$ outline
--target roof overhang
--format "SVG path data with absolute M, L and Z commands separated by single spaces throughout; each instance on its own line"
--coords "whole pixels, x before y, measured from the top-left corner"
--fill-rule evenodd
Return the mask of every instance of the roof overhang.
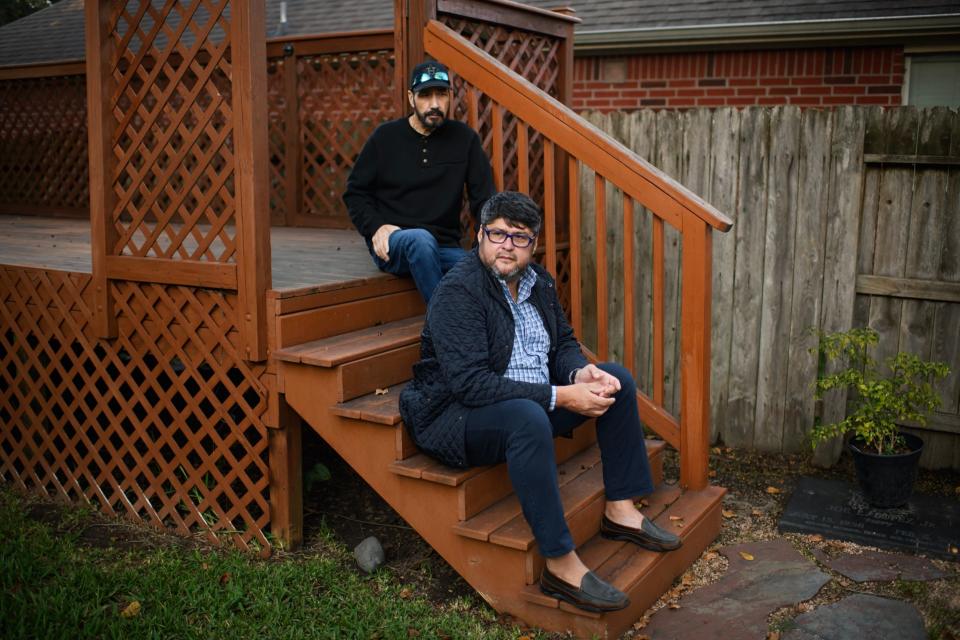
M 575 35 L 575 46 L 577 53 L 595 53 L 617 51 L 655 49 L 677 49 L 738 46 L 753 47 L 768 45 L 806 45 L 893 41 L 902 42 L 906 40 L 936 36 L 960 36 L 960 13 L 901 17 L 770 22 L 670 27 L 657 27 L 594 31 L 578 30 Z

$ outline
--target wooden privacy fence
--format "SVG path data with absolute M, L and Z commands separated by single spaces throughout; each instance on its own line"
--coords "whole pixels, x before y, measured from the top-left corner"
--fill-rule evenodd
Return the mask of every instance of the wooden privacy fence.
M 492 162 L 496 184 L 506 185 L 505 168 L 515 164 L 518 188 L 529 193 L 531 175 L 542 173 L 543 183 L 545 266 L 562 281 L 560 274 L 566 270 L 573 327 L 580 334 L 583 306 L 595 308 L 604 327 L 608 305 L 607 272 L 602 268 L 597 271 L 595 295 L 582 296 L 581 264 L 586 251 L 579 232 L 582 209 L 605 209 L 607 185 L 618 190 L 625 215 L 624 238 L 632 239 L 634 201 L 648 207 L 662 245 L 663 227 L 673 226 L 686 242 L 682 255 L 681 354 L 680 374 L 685 388 L 678 411 L 671 413 L 664 406 L 662 385 L 655 383 L 652 394 L 638 394 L 641 416 L 654 430 L 681 452 L 681 485 L 694 489 L 706 487 L 709 404 L 711 242 L 713 229 L 728 230 L 731 222 L 721 213 L 605 135 L 581 123 L 570 110 L 543 93 L 488 54 L 471 46 L 464 38 L 439 21 L 430 21 L 424 36 L 425 50 L 446 63 L 465 81 L 469 111 L 475 112 L 482 96 L 490 103 L 492 135 Z M 581 207 L 577 180 L 557 180 L 563 166 L 572 177 L 584 166 L 596 175 L 592 201 Z M 542 141 L 542 163 L 532 164 L 530 139 L 537 134 Z M 566 269 L 559 264 L 559 238 L 569 238 L 570 247 Z M 633 301 L 632 270 L 619 267 L 621 280 L 626 279 L 627 300 Z M 607 358 L 607 331 L 599 331 L 596 347 L 599 358 Z M 655 335 L 653 351 L 662 358 L 664 342 L 662 332 Z M 661 261 L 655 279 L 660 289 L 668 276 Z M 505 131 L 512 119 L 516 142 L 507 146 Z M 605 242 L 595 243 L 599 264 L 605 264 Z M 628 239 L 624 254 L 631 265 L 634 251 Z M 605 236 L 604 217 L 597 220 L 598 235 Z M 632 354 L 633 334 L 624 341 L 627 352 Z M 632 327 L 633 317 L 628 313 L 623 322 Z M 557 204 L 566 201 L 569 211 Z M 632 357 L 625 360 L 632 370 Z
M 817 372 L 816 339 L 810 330 L 838 331 L 853 326 L 870 326 L 881 332 L 880 358 L 904 350 L 947 362 L 954 373 L 938 387 L 944 404 L 923 434 L 927 442 L 923 464 L 960 468 L 960 115 L 956 111 L 843 107 L 833 110 L 801 110 L 791 107 L 760 108 L 589 114 L 587 119 L 736 219 L 735 232 L 715 238 L 713 264 L 711 437 L 732 446 L 787 452 L 806 450 L 805 437 L 815 418 L 834 419 L 844 407 L 815 405 L 811 388 Z M 622 209 L 607 206 L 604 225 L 596 222 L 591 199 L 582 201 L 583 291 L 595 290 L 597 259 L 608 264 L 610 301 L 607 309 L 583 304 L 585 336 L 595 346 L 597 322 L 609 328 L 611 354 L 635 363 L 643 390 L 654 393 L 661 376 L 651 338 L 661 330 L 667 343 L 663 368 L 665 410 L 681 410 L 680 349 L 683 238 L 669 226 L 661 236 L 655 219 L 638 209 L 633 212 L 635 237 L 625 237 Z M 624 293 L 622 257 L 629 241 L 637 248 L 632 306 Z M 623 336 L 624 315 L 631 314 L 636 348 L 632 357 Z M 653 285 L 662 257 L 666 282 L 661 295 Z M 580 174 L 581 191 L 594 184 L 592 171 Z M 663 318 L 655 314 L 663 295 Z

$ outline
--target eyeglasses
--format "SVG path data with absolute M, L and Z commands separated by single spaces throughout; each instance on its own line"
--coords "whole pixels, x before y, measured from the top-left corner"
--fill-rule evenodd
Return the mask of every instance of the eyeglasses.
M 527 248 L 535 241 L 535 237 L 522 233 L 509 233 L 505 231 L 497 229 L 490 229 L 482 225 L 482 230 L 488 239 L 495 244 L 501 244 L 505 243 L 507 239 L 511 240 L 514 247 L 519 248 Z
M 447 72 L 440 70 L 429 70 L 421 73 L 415 84 L 420 84 L 432 80 L 437 80 L 449 82 L 449 76 Z

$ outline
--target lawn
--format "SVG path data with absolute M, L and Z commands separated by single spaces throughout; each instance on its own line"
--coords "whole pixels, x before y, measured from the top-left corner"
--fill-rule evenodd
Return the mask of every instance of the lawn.
M 327 532 L 322 532 L 308 554 L 285 554 L 281 559 L 261 560 L 249 554 L 216 548 L 118 520 L 107 519 L 84 509 L 55 505 L 0 488 L 0 625 L 3 638 L 263 638 L 293 639 L 302 638 L 517 638 L 522 630 L 496 624 L 490 609 L 463 598 L 436 606 L 384 569 L 370 578 L 355 570 L 351 554 Z

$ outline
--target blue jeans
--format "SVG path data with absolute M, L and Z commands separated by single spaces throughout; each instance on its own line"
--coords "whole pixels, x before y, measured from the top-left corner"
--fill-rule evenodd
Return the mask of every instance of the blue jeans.
M 425 302 L 429 303 L 432 294 L 443 275 L 467 254 L 461 247 L 439 246 L 433 235 L 424 229 L 403 229 L 393 232 L 389 237 L 389 261 L 384 261 L 374 253 L 372 245 L 368 240 L 368 248 L 377 267 L 382 271 L 399 276 L 411 275 Z
M 561 408 L 549 412 L 532 400 L 515 399 L 498 402 L 471 411 L 467 419 L 465 437 L 467 460 L 471 466 L 506 463 L 511 481 L 543 557 L 559 557 L 573 550 L 575 546 L 565 520 L 559 490 L 553 438 L 570 432 L 589 418 Z M 615 363 L 602 363 L 598 367 L 619 379 L 622 388 L 615 396 L 615 403 L 596 421 L 606 499 L 612 501 L 633 498 L 651 493 L 654 489 L 637 407 L 635 383 L 629 371 Z

